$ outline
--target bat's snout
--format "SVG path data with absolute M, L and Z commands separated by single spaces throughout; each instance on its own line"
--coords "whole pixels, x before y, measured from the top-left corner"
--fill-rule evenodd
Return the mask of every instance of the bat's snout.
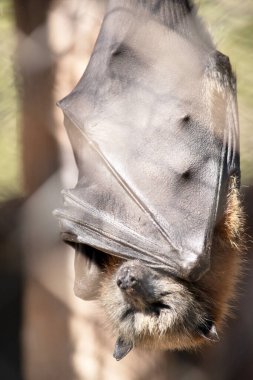
M 140 275 L 139 277 L 137 271 L 132 268 L 126 267 L 124 267 L 120 269 L 116 280 L 117 285 L 120 289 L 124 291 L 125 290 L 132 289 L 136 287 L 140 281 Z
M 118 287 L 121 291 L 123 296 L 135 309 L 140 310 L 144 309 L 150 306 L 150 304 L 156 300 L 154 294 L 153 287 L 150 283 L 152 279 L 152 271 L 148 268 L 141 264 L 137 261 L 131 261 L 120 267 L 116 276 L 116 283 Z

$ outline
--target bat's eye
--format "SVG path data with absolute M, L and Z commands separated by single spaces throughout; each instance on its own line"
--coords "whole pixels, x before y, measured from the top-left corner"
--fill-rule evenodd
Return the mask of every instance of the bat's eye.
M 162 308 L 166 309 L 170 309 L 172 308 L 168 305 L 161 302 L 155 302 L 151 304 L 153 305 L 151 306 L 158 308 L 162 309 Z
M 160 293 L 160 297 L 165 297 L 171 294 L 171 292 L 165 291 Z
M 154 313 L 155 311 L 155 314 L 159 315 L 161 310 L 167 309 L 171 309 L 171 307 L 170 306 L 165 304 L 161 302 L 155 302 L 151 304 L 151 308 Z

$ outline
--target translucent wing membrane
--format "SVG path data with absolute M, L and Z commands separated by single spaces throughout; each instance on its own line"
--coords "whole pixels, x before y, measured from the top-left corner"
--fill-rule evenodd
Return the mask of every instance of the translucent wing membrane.
M 74 91 L 59 103 L 65 115 L 65 124 L 74 152 L 79 172 L 79 178 L 76 188 L 64 192 L 65 206 L 56 212 L 61 224 L 63 239 L 90 245 L 105 252 L 127 259 L 139 259 L 149 266 L 166 271 L 186 280 L 195 280 L 208 270 L 210 263 L 210 248 L 214 226 L 221 216 L 226 197 L 229 177 L 232 171 L 239 175 L 238 128 L 235 89 L 235 82 L 228 59 L 215 50 L 208 35 L 197 18 L 192 7 L 184 7 L 175 14 L 171 7 L 176 2 L 168 2 L 172 11 L 160 12 L 140 2 L 133 13 L 132 2 L 123 2 L 119 8 L 119 2 L 111 2 L 92 56 L 87 69 Z

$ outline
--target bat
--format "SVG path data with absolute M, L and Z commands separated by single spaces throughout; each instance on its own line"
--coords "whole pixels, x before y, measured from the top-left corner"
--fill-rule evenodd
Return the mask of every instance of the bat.
M 95 47 L 86 70 L 74 90 L 58 103 L 64 113 L 64 121 L 79 172 L 78 182 L 74 189 L 64 190 L 64 207 L 54 212 L 60 222 L 62 239 L 76 248 L 75 266 L 76 270 L 75 294 L 86 299 L 98 298 L 103 306 L 117 339 L 114 354 L 119 361 L 135 346 L 163 349 L 185 349 L 199 346 L 205 342 L 218 340 L 218 331 L 226 314 L 240 268 L 243 239 L 243 215 L 239 194 L 240 180 L 239 133 L 236 94 L 236 81 L 228 57 L 217 51 L 192 2 L 185 0 L 149 1 L 139 0 L 111 0 L 109 4 Z

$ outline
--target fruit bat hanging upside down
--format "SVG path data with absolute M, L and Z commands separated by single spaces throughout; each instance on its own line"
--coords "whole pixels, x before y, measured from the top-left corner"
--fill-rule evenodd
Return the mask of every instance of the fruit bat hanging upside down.
M 76 249 L 75 268 L 76 272 L 75 293 L 83 299 L 99 299 L 117 339 L 113 356 L 119 361 L 134 347 L 165 349 L 186 349 L 199 346 L 208 341 L 217 341 L 222 322 L 228 311 L 228 303 L 234 293 L 234 287 L 239 272 L 243 239 L 243 216 L 239 199 L 240 178 L 236 84 L 228 58 L 216 50 L 205 28 L 197 17 L 192 2 L 185 0 L 111 0 L 95 47 L 86 71 L 73 91 L 59 103 L 65 115 L 65 124 L 79 171 L 79 179 L 75 188 L 64 192 L 64 207 L 54 212 L 60 221 L 62 238 Z

